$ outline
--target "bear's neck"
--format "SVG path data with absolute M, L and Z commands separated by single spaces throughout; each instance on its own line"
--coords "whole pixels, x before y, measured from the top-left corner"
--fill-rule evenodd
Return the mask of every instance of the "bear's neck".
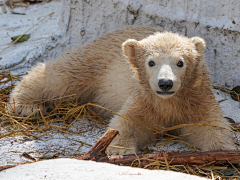
M 204 112 L 208 113 L 211 106 L 214 105 L 212 99 L 214 96 L 211 90 L 209 95 L 198 93 L 202 91 L 200 91 L 195 89 L 191 87 L 186 87 L 181 89 L 172 97 L 167 99 L 163 99 L 157 96 L 153 90 L 142 87 L 142 88 L 136 88 L 138 96 L 137 99 L 141 99 L 141 105 L 143 110 L 144 108 L 146 116 L 150 112 L 156 114 L 156 117 L 161 117 L 165 118 L 169 120 L 169 124 L 165 126 L 170 126 L 174 124 L 178 124 L 178 122 L 185 123 L 190 123 L 199 122 L 203 116 L 203 114 L 199 114 L 199 112 Z M 206 103 L 202 103 L 203 100 Z M 204 109 L 200 111 L 199 109 Z M 178 119 L 181 117 L 183 119 Z

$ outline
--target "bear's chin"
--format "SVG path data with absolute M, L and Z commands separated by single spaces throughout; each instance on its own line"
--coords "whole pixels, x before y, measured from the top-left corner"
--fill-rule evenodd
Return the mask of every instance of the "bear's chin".
M 175 93 L 174 91 L 170 92 L 168 92 L 156 91 L 157 94 L 160 98 L 165 99 L 172 97 Z

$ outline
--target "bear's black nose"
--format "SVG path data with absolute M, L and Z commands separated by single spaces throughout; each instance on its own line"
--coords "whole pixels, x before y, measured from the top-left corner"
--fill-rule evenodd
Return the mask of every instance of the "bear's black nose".
M 173 81 L 172 80 L 160 79 L 158 83 L 159 88 L 163 90 L 163 91 L 167 91 L 171 89 L 173 86 Z

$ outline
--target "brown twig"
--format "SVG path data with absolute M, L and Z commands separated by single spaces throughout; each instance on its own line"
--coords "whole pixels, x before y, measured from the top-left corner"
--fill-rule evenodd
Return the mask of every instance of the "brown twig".
M 118 133 L 119 132 L 115 130 L 110 128 L 96 143 L 88 152 L 82 155 L 79 159 L 86 160 L 92 159 L 96 159 L 99 153 L 102 153 L 100 152 L 105 151 L 108 146 L 114 138 Z
M 0 172 L 6 169 L 13 168 L 11 167 L 16 167 L 18 165 L 8 165 L 4 166 L 0 166 Z
M 141 162 L 141 166 L 144 166 L 152 162 L 152 160 L 166 162 L 170 162 L 171 160 L 171 165 L 182 165 L 186 164 L 191 165 L 201 165 L 206 164 L 212 162 L 214 162 L 214 164 L 229 164 L 230 161 L 233 164 L 239 164 L 240 162 L 240 151 L 238 150 L 226 150 L 222 151 L 218 150 L 219 151 L 207 151 L 203 152 L 201 151 L 197 151 L 191 152 L 193 151 L 179 152 L 172 152 L 156 153 L 142 154 L 138 154 L 138 158 L 139 158 Z M 133 163 L 132 162 L 137 159 L 135 155 L 113 155 L 109 157 L 101 157 L 95 160 L 98 162 L 105 162 L 115 164 L 129 165 L 133 164 L 134 166 L 139 166 L 139 162 L 137 160 Z
M 167 166 L 172 165 L 182 165 L 186 164 L 191 165 L 201 165 L 210 163 L 213 164 L 227 164 L 230 162 L 233 164 L 240 164 L 240 150 L 227 150 L 221 151 L 223 150 L 209 151 L 196 151 L 174 152 L 153 153 L 143 154 L 138 154 L 137 156 L 133 154 L 131 155 L 119 155 L 105 156 L 99 157 L 99 153 L 106 150 L 106 149 L 110 143 L 117 134 L 117 131 L 113 130 L 114 129 L 109 129 L 104 135 L 104 136 L 100 138 L 90 151 L 86 153 L 81 157 L 77 157 L 74 159 L 93 160 L 99 162 L 103 162 L 115 164 L 129 165 L 140 166 L 138 165 L 144 166 L 150 164 L 153 160 L 165 162 Z M 141 160 L 136 162 L 136 159 Z

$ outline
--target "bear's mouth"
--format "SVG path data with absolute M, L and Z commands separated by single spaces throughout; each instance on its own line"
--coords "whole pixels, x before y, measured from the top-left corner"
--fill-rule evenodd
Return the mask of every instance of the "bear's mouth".
M 166 92 L 156 91 L 157 94 L 162 95 L 170 95 L 174 94 L 174 91 L 170 92 Z

